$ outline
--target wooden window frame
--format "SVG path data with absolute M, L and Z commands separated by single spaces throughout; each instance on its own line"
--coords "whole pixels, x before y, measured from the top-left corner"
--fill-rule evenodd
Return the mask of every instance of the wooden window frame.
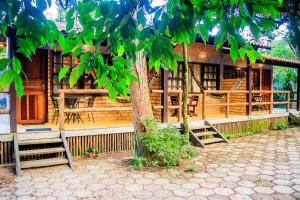
M 64 79 L 63 79 L 60 81 L 56 80 L 57 82 L 55 83 L 55 79 L 57 78 L 58 80 L 59 71 L 61 68 L 67 65 L 71 67 L 75 67 L 78 65 L 74 64 L 74 60 L 71 55 L 63 55 L 65 56 L 58 55 L 62 57 L 59 59 L 62 59 L 61 62 L 54 62 L 55 56 L 57 54 L 61 54 L 61 52 L 52 52 L 51 55 L 51 95 L 56 97 L 59 96 L 59 93 L 56 93 L 54 90 L 56 84 L 58 87 L 58 89 L 63 89 L 65 85 L 67 89 L 69 84 L 70 83 L 63 83 Z M 85 86 L 89 85 L 93 86 L 93 81 L 90 85 L 85 82 L 86 78 L 90 78 L 88 77 L 92 75 L 89 75 L 85 73 L 78 79 L 78 82 L 74 85 L 77 85 L 77 88 L 82 89 L 90 89 Z M 68 56 L 70 60 L 70 63 L 64 62 L 63 58 Z M 55 65 L 61 65 L 58 71 L 55 71 Z M 69 72 L 66 74 L 68 75 L 71 73 Z
M 220 65 L 218 64 L 201 63 L 200 62 L 201 66 L 201 83 L 206 87 L 208 86 L 205 86 L 204 81 L 208 79 L 204 79 L 204 75 L 205 71 L 204 68 L 207 66 L 211 66 L 216 67 L 216 77 L 215 82 L 216 80 L 216 86 L 215 90 L 220 90 Z M 210 79 L 213 80 L 215 79 Z

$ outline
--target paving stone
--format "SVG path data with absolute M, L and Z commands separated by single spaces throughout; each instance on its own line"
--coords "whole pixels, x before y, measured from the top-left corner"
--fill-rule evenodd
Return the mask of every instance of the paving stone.
M 232 195 L 234 192 L 232 189 L 228 188 L 217 188 L 213 190 L 215 191 L 215 193 L 219 195 L 228 196 Z
M 253 188 L 256 192 L 264 194 L 270 194 L 274 193 L 274 190 L 272 188 L 268 187 L 261 186 L 257 186 Z
M 240 194 L 245 195 L 250 195 L 254 193 L 254 192 L 251 188 L 245 187 L 238 187 L 234 188 L 235 191 Z
M 196 195 L 205 196 L 209 196 L 215 193 L 214 192 L 212 189 L 206 188 L 201 188 L 196 190 L 195 189 L 195 193 Z
M 230 199 L 235 200 L 251 200 L 253 199 L 249 196 L 240 194 L 235 194 L 231 196 L 230 195 Z
M 153 194 L 155 197 L 164 198 L 171 197 L 173 195 L 172 192 L 171 192 L 168 190 L 157 190 L 159 191 L 154 191 Z
M 132 185 L 127 185 L 125 186 L 125 190 L 132 192 L 138 192 L 143 190 L 143 186 L 138 184 L 130 184 Z

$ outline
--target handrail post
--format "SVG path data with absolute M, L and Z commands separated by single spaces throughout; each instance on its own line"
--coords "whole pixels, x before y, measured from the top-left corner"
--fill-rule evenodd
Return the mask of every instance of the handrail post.
M 203 100 L 202 107 L 203 105 L 202 110 L 202 120 L 206 120 L 206 93 L 207 92 L 203 91 Z
M 230 110 L 229 106 L 230 108 L 230 92 L 227 92 L 226 99 L 226 104 L 227 102 L 226 109 L 226 118 L 230 117 L 229 116 Z
M 290 92 L 289 90 L 286 94 L 287 96 L 287 104 L 286 111 L 289 112 L 290 110 Z
M 182 114 L 182 93 L 180 92 L 178 92 L 179 97 L 178 95 L 179 98 L 178 99 L 178 122 L 181 122 Z
M 65 129 L 64 123 L 65 119 L 64 112 L 65 112 L 64 107 L 65 109 L 65 100 L 64 102 L 65 96 L 65 94 L 62 90 L 59 95 L 59 129 L 60 131 L 64 131 Z
M 272 114 L 273 110 L 273 102 L 274 104 L 273 99 L 274 93 L 273 89 L 270 94 L 270 101 L 269 114 Z

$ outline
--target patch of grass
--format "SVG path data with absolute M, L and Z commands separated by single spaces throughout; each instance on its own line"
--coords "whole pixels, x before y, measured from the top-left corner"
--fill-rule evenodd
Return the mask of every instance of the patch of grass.
M 288 120 L 284 119 L 277 119 L 279 120 L 274 120 L 274 122 L 272 124 L 271 129 L 276 130 L 282 130 L 288 128 Z
M 198 171 L 197 167 L 193 165 L 192 166 L 188 166 L 184 171 L 187 172 L 194 173 Z

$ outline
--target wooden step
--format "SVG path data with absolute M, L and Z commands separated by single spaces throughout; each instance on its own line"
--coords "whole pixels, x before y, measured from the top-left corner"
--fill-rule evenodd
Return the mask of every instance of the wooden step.
M 194 136 L 195 134 L 198 138 L 199 137 L 205 136 L 214 135 L 218 133 L 214 131 L 205 131 L 207 132 L 202 132 L 194 133 Z
M 205 144 L 210 144 L 219 142 L 223 142 L 225 140 L 222 138 L 211 138 L 207 139 L 204 139 L 200 141 Z
M 59 148 L 49 148 L 45 149 L 29 150 L 25 150 L 19 151 L 19 155 L 21 156 L 36 155 L 43 154 L 47 154 L 56 153 L 65 152 L 65 149 L 61 147 L 57 147 Z
M 57 165 L 66 164 L 68 163 L 68 159 L 61 157 L 59 158 L 43 159 L 39 160 L 23 161 L 21 161 L 20 166 L 21 164 L 21 168 L 28 168 L 43 167 Z
M 28 140 L 19 140 L 18 143 L 20 145 L 24 145 L 39 144 L 44 144 L 57 143 L 61 143 L 62 141 L 62 139 L 60 138 L 47 138 L 45 139 Z
M 201 126 L 193 125 L 195 126 L 191 126 L 190 128 L 191 130 L 195 130 L 208 129 L 212 127 L 208 125 L 199 125 Z

